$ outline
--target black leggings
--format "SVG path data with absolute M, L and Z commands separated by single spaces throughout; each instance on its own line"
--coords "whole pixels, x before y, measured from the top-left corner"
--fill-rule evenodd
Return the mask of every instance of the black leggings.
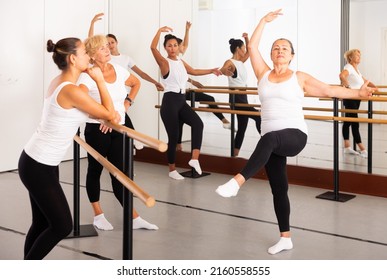
M 114 131 L 104 134 L 99 130 L 100 124 L 87 123 L 85 129 L 85 138 L 86 142 L 102 155 L 108 159 L 112 164 L 122 171 L 122 170 L 126 171 L 124 166 L 123 151 L 123 136 L 121 133 Z M 88 166 L 86 178 L 86 187 L 88 198 L 91 203 L 98 202 L 100 199 L 100 177 L 104 167 L 88 153 Z M 110 174 L 113 192 L 118 201 L 123 205 L 123 186 L 114 176 Z M 134 129 L 133 124 L 127 114 L 125 114 L 125 126 Z
M 39 163 L 30 157 L 23 151 L 20 157 L 18 165 L 19 177 L 29 192 L 32 212 L 32 224 L 26 236 L 24 248 L 24 259 L 29 260 L 41 260 L 63 239 L 71 233 L 73 226 L 71 212 L 67 200 L 59 182 L 59 170 L 58 166 L 51 166 Z
M 259 116 L 254 116 L 242 115 L 238 114 L 237 117 L 237 132 L 235 136 L 235 148 L 240 149 L 244 140 L 245 134 L 247 127 L 249 118 L 253 119 L 255 122 L 256 128 L 259 133 L 261 133 L 261 117 Z M 251 107 L 237 107 L 236 105 L 235 110 L 241 110 L 246 111 L 257 112 L 259 111 Z
M 360 137 L 359 127 L 360 127 L 358 122 L 345 122 L 343 123 L 342 132 L 344 140 L 349 140 L 349 130 L 351 126 L 351 128 L 353 137 L 356 144 L 362 143 L 361 136 Z M 343 102 L 345 109 L 353 109 L 358 110 L 360 106 L 360 100 L 347 100 L 347 99 L 343 101 Z M 358 114 L 356 113 L 345 113 L 345 117 L 358 118 Z
M 286 166 L 287 156 L 295 156 L 302 151 L 306 144 L 307 140 L 307 135 L 298 129 L 286 129 L 282 130 L 270 132 L 262 136 L 249 160 L 244 168 L 240 173 L 247 181 L 250 178 L 260 170 L 264 165 L 272 191 L 275 211 L 279 226 L 280 232 L 285 232 L 290 230 L 290 225 L 289 221 L 290 213 L 290 204 L 288 196 L 288 183 Z
M 199 92 L 195 92 L 195 101 L 204 101 L 215 102 L 215 98 L 213 96 L 203 93 Z M 183 127 L 184 123 L 181 121 L 180 120 L 179 127 L 179 135 L 178 144 L 180 144 L 182 143 L 182 139 Z M 214 113 L 216 112 L 212 113 L 220 120 L 222 121 L 225 118 L 223 114 L 221 113 Z M 192 92 L 190 91 L 186 93 L 186 100 L 191 100 Z M 216 105 L 209 105 L 208 104 L 209 108 L 218 109 L 220 108 Z
M 199 92 L 195 92 L 195 101 L 202 101 L 215 102 L 215 98 L 213 96 L 203 93 Z M 223 114 L 221 113 L 214 113 L 216 112 L 212 113 L 220 120 L 222 120 L 225 118 Z M 186 93 L 186 100 L 191 100 L 192 94 L 192 92 L 190 91 Z M 209 108 L 218 109 L 220 108 L 216 105 L 209 105 L 208 104 Z
M 185 94 L 178 93 L 172 92 L 165 92 L 163 97 L 160 112 L 161 117 L 168 135 L 168 147 L 167 156 L 169 164 L 174 164 L 176 157 L 176 147 L 178 142 L 179 136 L 179 123 L 182 122 L 192 127 L 192 149 L 199 149 L 201 148 L 203 132 L 203 122 L 193 109 L 188 105 L 186 101 Z

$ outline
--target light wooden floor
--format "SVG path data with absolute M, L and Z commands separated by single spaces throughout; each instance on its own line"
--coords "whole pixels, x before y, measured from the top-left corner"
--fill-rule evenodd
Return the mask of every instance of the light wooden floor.
M 166 166 L 135 162 L 135 180 L 139 185 L 156 198 L 156 205 L 152 208 L 147 208 L 135 198 L 135 207 L 143 218 L 158 225 L 160 229 L 156 231 L 135 230 L 133 240 L 133 260 L 254 260 L 258 259 L 279 260 L 378 260 L 387 260 L 387 198 L 359 195 L 346 202 L 339 202 L 317 199 L 325 190 L 301 186 L 291 185 L 289 193 L 291 201 L 291 221 L 294 249 L 272 256 L 267 253 L 267 249 L 278 241 L 279 235 L 268 181 L 250 179 L 235 198 L 225 199 L 214 193 L 217 186 L 229 180 L 231 176 L 213 173 L 206 177 L 176 181 L 168 178 Z M 105 215 L 116 229 L 106 232 L 98 231 L 98 236 L 67 239 L 59 243 L 46 259 L 67 260 L 122 259 L 123 255 L 122 244 L 123 210 L 112 194 L 109 175 L 104 172 L 103 177 L 101 200 Z M 0 260 L 19 260 L 23 258 L 23 246 L 26 233 L 30 225 L 31 215 L 27 192 L 20 180 L 16 171 L 0 173 Z M 333 169 L 333 156 L 332 123 L 326 122 L 308 121 L 309 133 L 308 144 L 299 156 L 289 159 L 288 163 Z M 230 131 L 222 128 L 220 121 L 211 114 L 199 113 L 205 124 L 202 152 L 229 156 Z M 374 146 L 373 159 L 373 173 L 387 175 L 386 144 L 387 126 L 374 125 L 373 142 Z M 84 158 L 81 162 L 81 225 L 86 226 L 92 224 L 93 216 L 84 188 L 86 162 Z M 71 207 L 73 203 L 73 164 L 71 160 L 60 164 L 61 181 Z M 367 172 L 367 160 L 357 156 L 343 155 L 340 144 L 340 169 Z M 253 150 L 259 137 L 250 121 L 240 156 L 248 158 Z M 362 142 L 367 143 L 367 125 L 361 124 Z M 184 150 L 190 150 L 190 142 L 184 142 Z
M 387 260 L 387 242 L 386 229 L 387 199 L 362 195 L 358 195 L 353 199 L 346 202 L 336 202 L 314 198 L 327 190 L 292 185 L 289 192 L 292 206 L 291 221 L 294 249 L 272 256 L 267 253 L 267 248 L 278 241 L 278 229 L 273 209 L 271 193 L 267 182 L 255 179 L 251 179 L 234 199 L 226 199 L 219 196 L 214 192 L 216 187 L 230 179 L 229 175 L 213 174 L 201 178 L 176 181 L 168 178 L 166 166 L 135 162 L 135 181 L 158 200 L 154 208 L 147 208 L 135 198 L 135 206 L 143 218 L 158 225 L 160 229 L 156 231 L 135 230 L 133 240 L 133 259 L 140 260 L 230 260 L 234 259 L 247 260 L 265 259 L 272 260 Z M 122 259 L 122 208 L 112 195 L 109 176 L 104 172 L 101 201 L 107 217 L 116 229 L 106 232 L 98 231 L 98 236 L 62 240 L 45 259 L 62 260 Z M 0 260 L 22 260 L 24 238 L 30 224 L 31 218 L 27 193 L 20 180 L 16 171 L 0 173 Z M 72 160 L 61 164 L 60 168 L 62 185 L 72 207 Z M 81 225 L 92 224 L 92 211 L 87 200 L 84 187 L 81 187 Z M 84 186 L 86 159 L 81 161 L 81 185 Z

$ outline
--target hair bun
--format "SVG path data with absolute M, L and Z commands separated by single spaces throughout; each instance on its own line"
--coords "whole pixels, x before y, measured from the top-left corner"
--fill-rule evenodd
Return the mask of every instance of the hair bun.
M 54 52 L 56 45 L 57 44 L 53 43 L 53 42 L 51 39 L 47 41 L 47 51 L 50 52 Z
M 233 38 L 229 40 L 229 44 L 232 45 L 234 43 L 235 39 Z
M 164 38 L 166 40 L 168 40 L 176 38 L 174 35 L 170 34 L 166 34 Z

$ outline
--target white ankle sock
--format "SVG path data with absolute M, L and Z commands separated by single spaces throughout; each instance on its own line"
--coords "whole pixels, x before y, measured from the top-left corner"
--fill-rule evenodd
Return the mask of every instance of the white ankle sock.
M 359 152 L 356 151 L 350 147 L 346 147 L 345 149 L 344 147 L 344 153 L 349 154 L 359 155 Z
M 113 230 L 113 226 L 108 222 L 103 213 L 94 217 L 93 225 L 98 229 L 101 230 L 107 230 L 105 231 Z
M 196 171 L 200 176 L 202 173 L 202 172 L 199 161 L 194 159 L 191 159 L 188 164 L 196 170 Z
M 268 249 L 268 253 L 273 255 L 278 253 L 284 250 L 289 250 L 293 248 L 293 244 L 290 237 L 281 237 L 278 243 L 277 243 L 273 246 Z
M 176 180 L 183 180 L 184 178 L 183 176 L 179 174 L 176 170 L 169 172 L 169 177 Z
M 362 150 L 359 155 L 364 158 L 368 158 L 368 154 L 367 150 Z
M 240 188 L 237 182 L 234 178 L 232 178 L 226 183 L 220 186 L 216 189 L 216 193 L 217 193 L 221 196 L 225 197 L 229 197 L 236 196 Z
M 139 216 L 137 218 L 133 219 L 133 229 L 142 229 L 140 228 L 151 230 L 157 230 L 159 229 L 158 226 L 155 225 L 150 223 L 143 219 Z
M 227 129 L 231 129 L 231 123 L 223 123 L 223 128 Z
M 139 141 L 135 140 L 134 141 L 134 145 L 135 149 L 140 150 L 142 150 L 144 147 L 143 143 Z

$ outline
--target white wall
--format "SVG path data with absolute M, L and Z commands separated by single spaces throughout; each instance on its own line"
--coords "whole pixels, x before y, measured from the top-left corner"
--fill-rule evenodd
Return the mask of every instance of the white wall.
M 357 48 L 361 50 L 362 54 L 362 59 L 359 68 L 364 76 L 379 85 L 384 83 L 382 75 L 381 71 L 382 67 L 382 62 L 381 57 L 386 50 L 381 50 L 382 42 L 382 31 L 387 28 L 387 19 L 386 15 L 387 5 L 387 0 L 381 1 L 357 2 L 351 2 L 350 37 L 349 48 Z
M 52 0 L 48 1 L 45 1 L 44 12 L 44 42 L 51 39 L 55 42 L 66 37 L 76 37 L 82 40 L 87 38 L 91 20 L 96 13 L 103 12 L 108 15 L 108 0 L 97 1 L 91 0 L 68 0 L 65 2 L 58 0 Z M 44 50 L 44 92 L 46 91 L 52 78 L 59 74 L 60 72 L 54 62 L 53 62 L 51 54 Z M 95 32 L 106 33 L 108 26 L 106 22 L 95 27 Z M 64 160 L 73 159 L 73 145 L 68 150 Z M 84 149 L 80 149 L 80 156 L 86 156 L 86 152 Z M 84 129 L 84 124 L 80 128 L 81 135 L 83 135 Z
M 298 0 L 298 47 L 296 51 L 298 54 L 298 70 L 306 72 L 318 79 L 326 83 L 333 84 L 339 84 L 339 78 L 341 57 L 340 50 L 341 2 L 336 0 L 315 1 L 305 0 Z M 325 107 L 332 108 L 332 102 L 326 101 L 321 101 L 317 98 L 305 98 L 304 106 L 319 107 Z M 308 114 L 322 115 L 324 112 L 318 112 L 308 111 Z
M 179 9 L 182 13 L 177 13 L 170 7 L 172 0 L 123 1 L 115 0 L 69 0 L 65 2 L 57 0 L 35 0 L 31 1 L 15 0 L 10 1 L 0 0 L 0 21 L 1 25 L 0 36 L 5 39 L 0 48 L 2 56 L 0 63 L 0 91 L 2 98 L 0 105 L 1 126 L 3 130 L 0 145 L 0 171 L 16 169 L 19 156 L 25 144 L 36 129 L 40 119 L 44 94 L 50 80 L 59 73 L 49 54 L 44 50 L 48 39 L 55 41 L 65 37 L 78 37 L 82 39 L 86 39 L 91 19 L 96 14 L 100 12 L 106 13 L 103 22 L 96 24 L 95 32 L 104 34 L 117 31 L 118 38 L 122 40 L 122 50 L 131 54 L 141 68 L 149 74 L 157 78 L 158 72 L 149 48 L 151 40 L 157 29 L 161 23 L 179 25 L 179 31 L 184 31 L 185 21 L 192 18 L 192 5 L 187 5 L 188 1 L 174 0 L 174 7 Z M 141 92 L 131 115 L 136 126 L 143 132 L 158 137 L 158 111 L 154 107 L 158 102 L 159 97 L 153 86 L 143 80 Z M 66 159 L 72 159 L 72 149 L 66 154 Z
M 158 67 L 150 51 L 150 44 L 154 35 L 159 27 L 159 13 L 160 5 L 159 0 L 136 1 L 118 0 L 113 0 L 110 6 L 110 17 L 109 32 L 115 35 L 118 40 L 118 48 L 121 53 L 128 55 L 133 58 L 139 68 L 156 80 L 159 80 L 159 74 Z M 158 119 L 159 111 L 153 107 L 158 103 L 159 95 L 154 85 L 140 78 L 141 84 L 140 91 L 136 98 L 134 105 L 130 108 L 128 113 L 132 120 L 135 129 L 150 136 L 158 138 L 159 123 Z
M 0 47 L 0 94 L 1 98 L 0 107 L 0 126 L 2 130 L 0 140 L 0 171 L 5 170 L 16 169 L 19 156 L 25 143 L 36 128 L 37 123 L 41 113 L 42 105 L 41 101 L 43 94 L 43 70 L 44 64 L 43 47 L 42 43 L 44 40 L 44 0 L 27 1 L 19 0 L 12 1 L 0 1 L 0 35 L 3 41 Z
M 355 48 L 360 49 L 362 53 L 362 57 L 359 69 L 364 77 L 365 77 L 377 85 L 385 85 L 387 82 L 387 72 L 387 56 L 386 54 L 387 50 L 385 42 L 384 45 L 385 49 L 382 49 L 383 45 L 383 37 L 387 31 L 387 19 L 385 11 L 387 10 L 387 0 L 381 1 L 351 2 L 350 33 L 349 49 Z M 387 110 L 387 102 L 374 102 L 373 105 L 374 110 Z M 361 105 L 361 109 L 367 109 L 367 105 L 364 101 Z M 378 115 L 374 118 L 382 119 L 386 119 L 387 116 Z

